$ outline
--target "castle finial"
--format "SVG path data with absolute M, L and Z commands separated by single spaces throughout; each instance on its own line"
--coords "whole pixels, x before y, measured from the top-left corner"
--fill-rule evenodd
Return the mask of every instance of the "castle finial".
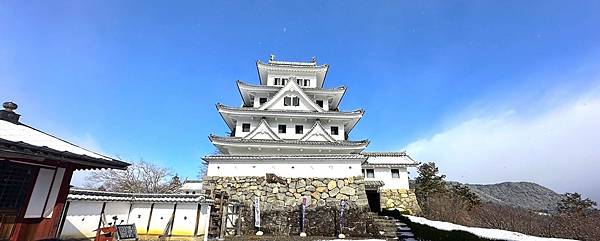
M 274 61 L 275 59 L 275 55 L 273 54 L 271 54 L 269 60 L 270 61 Z
M 313 56 L 311 60 L 312 63 L 316 63 L 317 59 L 316 61 L 316 56 Z

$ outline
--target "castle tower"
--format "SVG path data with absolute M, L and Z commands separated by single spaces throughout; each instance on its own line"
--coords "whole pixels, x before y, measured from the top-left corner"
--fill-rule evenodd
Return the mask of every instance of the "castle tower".
M 346 91 L 346 87 L 324 88 L 329 65 L 318 64 L 315 58 L 308 62 L 278 61 L 272 56 L 267 62 L 256 61 L 259 83 L 255 85 L 237 81 L 237 86 L 242 99 L 242 107 L 234 107 L 217 104 L 216 108 L 231 131 L 228 136 L 209 135 L 209 139 L 220 153 L 203 157 L 208 164 L 205 189 L 221 188 L 242 201 L 248 201 L 258 196 L 276 207 L 291 206 L 303 197 L 309 197 L 313 206 L 333 204 L 338 205 L 340 200 L 348 200 L 354 205 L 363 206 L 367 205 L 374 211 L 386 208 L 418 209 L 414 196 L 409 190 L 407 168 L 419 164 L 403 152 L 362 152 L 369 145 L 369 140 L 350 140 L 349 135 L 364 114 L 363 110 L 344 111 L 339 105 Z M 274 174 L 284 180 L 266 185 L 264 177 L 268 174 Z

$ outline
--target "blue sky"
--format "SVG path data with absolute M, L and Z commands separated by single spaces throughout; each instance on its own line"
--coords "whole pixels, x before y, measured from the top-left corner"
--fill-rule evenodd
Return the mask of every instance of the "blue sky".
M 594 111 L 600 97 L 600 34 L 598 30 L 600 3 L 593 1 L 499 1 L 391 1 L 387 2 L 315 1 L 304 2 L 252 1 L 59 1 L 45 2 L 1 1 L 0 6 L 0 98 L 17 102 L 23 122 L 95 150 L 130 161 L 142 159 L 170 167 L 181 176 L 195 178 L 201 158 L 215 150 L 206 137 L 211 133 L 223 135 L 228 129 L 213 106 L 218 102 L 234 106 L 242 103 L 234 81 L 258 82 L 255 61 L 273 54 L 283 60 L 308 60 L 315 55 L 319 62 L 331 64 L 325 86 L 332 87 L 343 85 L 349 87 L 341 106 L 345 111 L 364 107 L 366 114 L 351 134 L 352 139 L 371 139 L 370 151 L 396 151 L 405 149 L 421 161 L 436 161 L 452 180 L 476 183 L 507 181 L 536 181 L 560 192 L 575 191 L 600 199 L 600 190 L 578 178 L 583 173 L 600 182 L 589 169 L 600 171 L 599 154 L 593 144 L 600 140 L 599 113 Z M 564 120 L 566 112 L 575 119 Z

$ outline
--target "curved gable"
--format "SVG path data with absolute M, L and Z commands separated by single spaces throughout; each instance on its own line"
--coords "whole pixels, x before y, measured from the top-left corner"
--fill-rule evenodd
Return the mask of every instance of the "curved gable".
M 335 142 L 336 140 L 328 133 L 326 131 L 320 123 L 318 120 L 311 129 L 311 130 L 306 133 L 302 138 L 299 139 L 302 141 L 324 141 Z
M 260 110 L 298 110 L 309 111 L 324 112 L 324 110 L 320 107 L 310 98 L 306 94 L 296 83 L 295 81 L 288 81 L 288 83 L 283 87 L 268 101 L 258 108 Z M 299 98 L 299 106 L 284 106 L 284 98 L 288 96 L 294 96 Z

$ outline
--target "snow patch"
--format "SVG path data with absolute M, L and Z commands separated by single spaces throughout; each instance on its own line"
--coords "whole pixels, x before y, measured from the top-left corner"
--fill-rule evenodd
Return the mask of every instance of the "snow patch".
M 525 235 L 521 233 L 503 230 L 471 227 L 455 224 L 447 222 L 429 220 L 425 218 L 407 215 L 404 215 L 412 222 L 429 226 L 440 230 L 451 231 L 455 230 L 468 232 L 480 237 L 490 239 L 495 239 L 513 241 L 561 241 L 574 240 L 572 239 L 548 238 Z

